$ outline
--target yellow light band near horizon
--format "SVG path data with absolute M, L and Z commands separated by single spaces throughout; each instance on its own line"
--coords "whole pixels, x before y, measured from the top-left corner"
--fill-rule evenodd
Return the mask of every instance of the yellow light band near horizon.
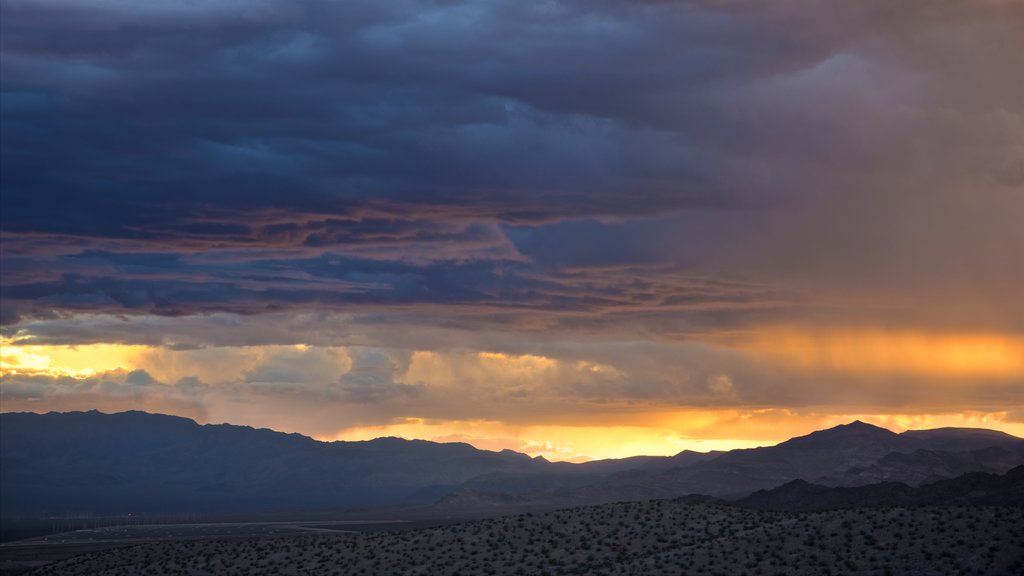
M 82 378 L 109 371 L 121 369 L 129 370 L 137 367 L 138 356 L 152 347 L 141 345 L 105 344 L 88 344 L 72 346 L 44 345 L 13 345 L 9 339 L 0 339 L 0 373 L 9 374 L 43 374 L 53 376 L 68 376 Z

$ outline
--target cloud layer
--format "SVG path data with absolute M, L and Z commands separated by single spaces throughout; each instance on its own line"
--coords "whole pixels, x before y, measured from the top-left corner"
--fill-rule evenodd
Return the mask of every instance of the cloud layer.
M 1013 353 L 1024 335 L 1024 112 L 1024 6 L 1016 2 L 944 0 L 833 2 L 680 1 L 662 2 L 361 1 L 291 0 L 172 2 L 9 0 L 4 4 L 2 64 L 0 318 L 8 345 L 140 344 L 172 353 L 194 349 L 212 364 L 217 350 L 300 345 L 358 350 L 336 365 L 304 356 L 296 362 L 343 405 L 380 407 L 378 422 L 400 417 L 468 418 L 470 409 L 511 393 L 558 397 L 567 412 L 632 401 L 678 406 L 796 407 L 809 405 L 986 409 L 1001 401 L 1022 414 L 1020 369 L 962 372 L 960 385 L 894 358 L 879 370 L 844 369 L 837 361 L 793 362 L 793 358 L 833 358 L 851 333 L 862 351 L 923 338 L 909 357 L 967 349 L 962 342 L 997 342 Z M 529 386 L 467 377 L 477 369 L 456 359 L 482 354 L 548 358 L 560 368 Z M 296 366 L 274 365 L 229 381 L 288 391 Z M 417 353 L 439 354 L 453 363 L 444 375 L 405 380 Z M 463 392 L 440 398 L 435 389 L 461 380 Z M 566 366 L 608 366 L 584 378 Z M 477 397 L 467 393 L 480 385 L 504 392 Z M 512 409 L 479 417 L 516 420 Z M 4 395 L 30 385 L 4 380 Z M 524 404 L 523 415 L 541 412 L 541 402 Z M 896 379 L 907 383 L 901 394 L 885 387 Z

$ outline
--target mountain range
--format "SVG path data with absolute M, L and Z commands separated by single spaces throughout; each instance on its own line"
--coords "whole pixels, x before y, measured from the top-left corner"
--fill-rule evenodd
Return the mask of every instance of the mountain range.
M 37 517 L 66 514 L 145 514 L 258 512 L 428 505 L 438 510 L 469 512 L 487 509 L 547 508 L 591 503 L 677 497 L 691 493 L 738 500 L 760 490 L 786 488 L 792 492 L 885 483 L 899 483 L 909 488 L 971 473 L 1002 474 L 1024 463 L 1024 439 L 993 430 L 946 428 L 898 433 L 858 421 L 792 439 L 772 447 L 705 453 L 686 451 L 672 457 L 639 457 L 574 464 L 548 461 L 507 450 L 496 452 L 477 449 L 467 444 L 384 438 L 359 442 L 322 442 L 300 435 L 226 424 L 204 426 L 186 418 L 139 412 L 107 414 L 94 411 L 62 413 L 0 413 L 0 508 L 4 517 Z
M 1024 506 L 1024 465 L 1013 468 L 1003 475 L 980 472 L 967 473 L 955 478 L 941 480 L 915 487 L 899 482 L 886 482 L 854 487 L 830 487 L 814 484 L 801 480 L 793 480 L 781 486 L 768 490 L 761 490 L 732 503 L 738 506 L 766 510 L 796 512 L 830 510 L 845 508 L 948 505 Z

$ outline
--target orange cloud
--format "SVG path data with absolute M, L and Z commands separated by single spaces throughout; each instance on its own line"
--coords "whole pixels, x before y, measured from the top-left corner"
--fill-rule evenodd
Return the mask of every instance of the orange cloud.
M 831 395 L 802 407 L 768 403 L 740 405 L 743 380 L 713 370 L 702 380 L 717 405 L 680 406 L 668 395 L 616 396 L 619 384 L 628 385 L 645 373 L 612 356 L 614 364 L 546 356 L 470 351 L 415 351 L 394 375 L 396 383 L 425 383 L 423 396 L 373 404 L 352 404 L 336 393 L 340 377 L 353 367 L 346 347 L 269 346 L 184 350 L 103 344 L 75 346 L 15 346 L 3 340 L 2 354 L 4 410 L 101 409 L 105 410 L 150 409 L 306 434 L 328 440 L 361 440 L 390 435 L 441 441 L 464 441 L 484 449 L 508 448 L 557 461 L 625 457 L 639 454 L 670 455 L 686 449 L 704 451 L 760 446 L 859 419 L 897 430 L 949 426 L 996 428 L 1024 437 L 1024 425 L 1008 413 L 1018 407 L 1005 404 L 961 404 L 977 411 L 965 411 L 950 401 L 890 408 L 878 403 L 831 403 Z M 871 330 L 821 331 L 779 329 L 764 332 L 740 346 L 759 358 L 809 371 L 860 375 L 871 381 L 894 375 L 901 381 L 944 379 L 945 389 L 976 393 L 959 385 L 977 378 L 1017 378 L 1024 374 L 1024 341 L 1005 335 L 963 335 Z M 171 384 L 195 375 L 203 385 L 117 387 L 114 395 L 105 382 L 122 383 L 128 370 L 142 369 L 160 383 Z M 565 382 L 604 385 L 609 397 L 579 398 Z M 670 359 L 647 368 L 658 371 L 672 368 Z
M 1024 377 L 1024 338 L 1003 334 L 965 333 L 933 333 L 913 331 L 894 331 L 874 329 L 805 330 L 789 328 L 777 328 L 763 331 L 744 346 L 769 359 L 804 369 L 859 374 L 899 374 L 941 377 Z

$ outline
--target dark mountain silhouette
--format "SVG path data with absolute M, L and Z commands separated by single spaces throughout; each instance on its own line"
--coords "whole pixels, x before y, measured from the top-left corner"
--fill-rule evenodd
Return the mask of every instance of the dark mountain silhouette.
M 0 413 L 0 503 L 4 517 L 73 513 L 116 514 L 209 513 L 427 505 L 440 501 L 446 510 L 538 509 L 589 503 L 679 497 L 688 493 L 737 498 L 798 479 L 826 486 L 857 486 L 891 480 L 913 486 L 970 472 L 1002 473 L 1024 462 L 1024 440 L 993 431 L 962 429 L 905 432 L 901 435 L 860 421 L 813 433 L 771 447 L 716 453 L 684 452 L 672 457 L 639 457 L 574 464 L 553 462 L 506 450 L 499 452 L 479 450 L 467 444 L 384 438 L 362 442 L 320 442 L 304 436 L 234 425 L 200 425 L 186 418 L 136 412 L 105 414 L 94 412 L 40 414 Z
M 1024 439 L 992 431 L 987 435 L 973 429 L 944 429 L 938 434 L 921 434 L 917 431 L 899 434 L 859 421 L 794 438 L 775 446 L 730 451 L 716 457 L 665 469 L 638 469 L 622 472 L 585 489 L 592 494 L 612 495 L 618 490 L 635 494 L 646 493 L 651 498 L 665 498 L 688 494 L 703 494 L 726 498 L 737 498 L 758 490 L 776 487 L 794 479 L 800 479 L 830 486 L 871 484 L 886 481 L 898 481 L 914 485 L 976 471 L 1002 473 L 1017 465 L 1024 464 Z M 964 447 L 975 448 L 969 451 L 959 451 Z
M 814 484 L 801 480 L 794 480 L 770 490 L 762 490 L 736 501 L 736 505 L 765 510 L 794 511 L 809 511 L 861 507 L 878 507 L 965 504 L 976 505 L 1024 506 L 1024 465 L 1013 468 L 1004 475 L 976 472 L 915 487 L 899 482 L 886 482 L 855 487 L 831 487 Z
M 0 474 L 3 514 L 86 512 L 96 513 L 266 510 L 271 509 L 320 508 L 383 505 L 405 500 L 418 491 L 432 485 L 455 485 L 480 475 L 502 470 L 527 470 L 552 464 L 510 451 L 498 452 L 483 451 L 462 443 L 443 444 L 386 437 L 364 442 L 320 442 L 304 436 L 231 425 L 199 425 L 190 419 L 137 412 L 111 413 L 0 414 Z
M 817 479 L 818 483 L 836 486 L 852 486 L 889 481 L 899 481 L 914 485 L 918 485 L 977 471 L 1002 472 L 1022 463 L 1022 455 L 1020 446 L 992 446 L 966 451 L 942 451 L 919 449 L 912 452 L 893 452 L 868 465 L 851 467 L 840 474 L 824 475 Z
M 923 430 L 909 430 L 904 432 L 899 436 L 920 442 L 923 449 L 946 451 L 967 451 L 981 449 L 991 446 L 1011 446 L 1019 443 L 1021 439 L 1001 431 L 985 429 L 946 427 L 942 428 Z

